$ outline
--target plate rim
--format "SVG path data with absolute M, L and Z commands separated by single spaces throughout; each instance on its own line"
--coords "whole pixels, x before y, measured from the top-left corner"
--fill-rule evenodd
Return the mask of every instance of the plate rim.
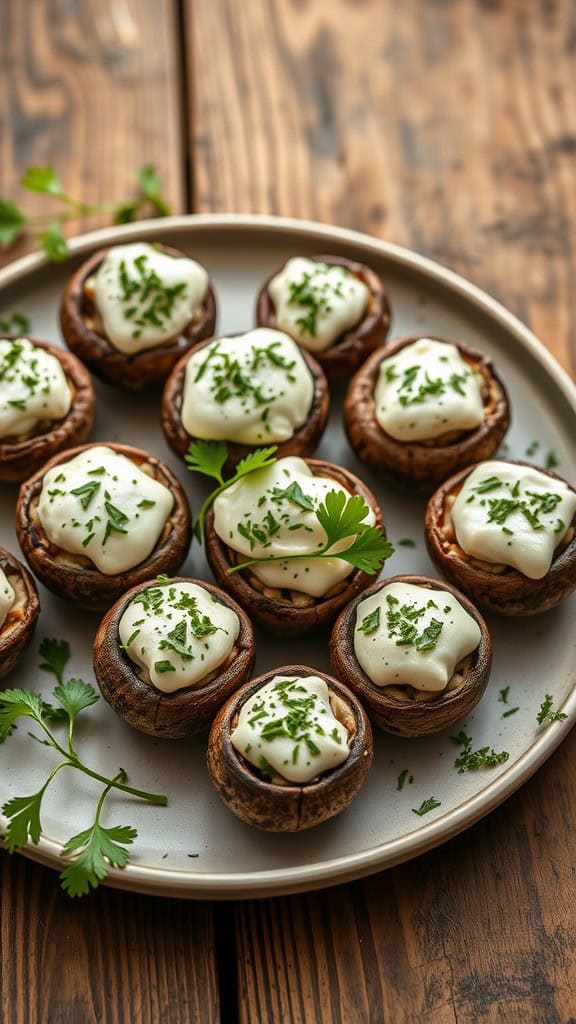
M 198 899 L 241 899 L 283 895 L 340 884 L 392 867 L 426 852 L 466 830 L 506 800 L 538 770 L 564 740 L 576 721 L 576 687 L 561 706 L 568 718 L 544 727 L 515 763 L 458 806 L 398 838 L 358 852 L 292 868 L 214 874 L 131 863 L 124 869 L 111 869 L 104 883 L 110 887 L 147 894 Z M 361 248 L 443 286 L 478 309 L 514 337 L 544 369 L 576 415 L 576 384 L 532 331 L 498 301 L 470 281 L 429 257 L 362 232 L 311 220 L 256 214 L 186 214 L 97 229 L 69 240 L 70 256 L 78 256 L 95 248 L 129 239 L 212 229 L 216 231 L 257 229 L 269 233 L 347 243 Z M 0 270 L 0 293 L 42 268 L 52 266 L 41 252 L 20 257 Z M 48 867 L 62 869 L 61 842 L 42 835 L 39 843 L 20 848 L 17 852 Z M 0 814 L 0 822 L 4 828 L 7 819 Z M 0 836 L 0 849 L 5 846 Z

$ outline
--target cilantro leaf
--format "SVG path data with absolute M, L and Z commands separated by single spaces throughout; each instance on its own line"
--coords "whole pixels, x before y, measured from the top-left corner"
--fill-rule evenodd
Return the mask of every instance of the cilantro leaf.
M 18 206 L 12 200 L 6 199 L 0 199 L 0 245 L 6 247 L 16 240 L 21 233 L 27 219 Z
M 269 467 L 277 461 L 273 454 L 277 451 L 277 445 L 258 449 L 248 455 L 239 462 L 236 468 L 235 475 L 227 484 L 231 484 L 236 480 L 257 470 Z
M 69 251 L 67 242 L 63 235 L 58 221 L 53 221 L 46 231 L 41 232 L 36 236 L 41 248 L 49 260 L 56 263 L 61 262 L 67 257 Z
M 369 575 L 373 575 L 380 571 L 385 560 L 393 554 L 394 549 L 378 528 L 371 526 L 361 532 L 355 539 L 351 546 L 338 553 L 337 557 Z
M 133 222 L 141 204 L 138 200 L 128 200 L 128 201 L 121 203 L 116 207 L 113 220 L 115 224 L 125 224 Z
M 42 721 L 43 707 L 43 702 L 41 697 L 29 691 L 20 689 L 7 689 L 0 692 L 0 739 L 4 739 L 9 735 L 16 720 L 21 717 L 31 717 L 38 721 Z
M 60 182 L 52 166 L 32 166 L 27 168 L 25 173 L 21 180 L 22 187 L 32 192 L 48 194 L 55 196 L 61 195 L 63 190 Z
M 71 678 L 65 683 L 58 685 L 54 690 L 54 695 L 66 712 L 71 721 L 83 710 L 94 704 L 100 699 L 98 694 L 92 686 L 81 679 L 75 678 Z
M 79 850 L 81 851 L 64 869 L 60 875 L 63 889 L 70 897 L 78 897 L 88 894 L 91 888 L 96 888 L 101 880 L 107 876 L 108 864 L 123 869 L 129 861 L 129 852 L 125 848 L 133 843 L 138 834 L 136 829 L 130 826 L 122 825 L 104 829 L 97 820 L 90 828 L 70 838 L 62 850 L 62 856 L 67 857 Z
M 53 673 L 56 677 L 59 683 L 63 684 L 63 674 L 70 657 L 70 646 L 67 641 L 53 638 L 45 638 L 41 643 L 39 649 L 39 654 L 43 661 L 39 664 L 40 669 Z
M 369 509 L 363 497 L 359 495 L 353 495 L 347 499 L 345 494 L 341 491 L 329 491 L 323 503 L 316 510 L 316 515 L 327 536 L 327 545 L 331 547 L 340 540 L 349 536 L 354 536 L 369 528 L 363 521 L 369 513 Z
M 222 469 L 228 456 L 228 447 L 225 442 L 213 441 L 196 441 L 191 443 L 185 457 L 188 470 L 192 472 L 197 472 L 217 480 L 219 484 L 223 484 Z
M 30 838 L 35 845 L 39 842 L 41 831 L 40 808 L 45 789 L 45 785 L 37 793 L 26 796 L 15 796 L 3 805 L 2 810 L 9 820 L 4 839 L 7 850 L 11 853 L 16 849 L 25 845 Z

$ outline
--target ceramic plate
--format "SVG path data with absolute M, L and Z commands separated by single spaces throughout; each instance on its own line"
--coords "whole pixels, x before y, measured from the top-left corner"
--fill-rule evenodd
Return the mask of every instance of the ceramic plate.
M 509 751 L 509 761 L 496 769 L 460 774 L 453 768 L 457 751 L 448 732 L 414 742 L 377 734 L 373 767 L 364 790 L 342 815 L 309 832 L 286 836 L 260 833 L 239 822 L 224 808 L 209 781 L 204 763 L 206 737 L 174 742 L 154 740 L 132 730 L 101 701 L 79 720 L 78 735 L 86 760 L 108 775 L 121 764 L 135 786 L 168 794 L 168 808 L 156 808 L 113 795 L 108 802 L 106 823 L 133 823 L 140 832 L 127 870 L 111 872 L 107 883 L 121 888 L 196 898 L 254 897 L 300 891 L 357 878 L 413 857 L 457 834 L 498 805 L 534 773 L 566 735 L 576 717 L 574 683 L 576 602 L 574 597 L 546 616 L 517 621 L 489 618 L 494 650 L 493 674 L 485 697 L 464 724 L 476 747 L 488 745 Z M 253 325 L 255 297 L 261 280 L 290 254 L 321 252 L 343 254 L 369 264 L 385 279 L 394 313 L 391 335 L 437 333 L 461 339 L 492 356 L 509 390 L 513 412 L 508 454 L 521 459 L 536 441 L 534 460 L 543 462 L 550 450 L 556 454 L 562 476 L 576 478 L 576 389 L 535 337 L 500 305 L 462 278 L 415 254 L 360 234 L 319 224 L 265 217 L 224 215 L 174 218 L 96 232 L 73 241 L 71 258 L 62 266 L 46 266 L 39 256 L 26 257 L 0 272 L 0 315 L 20 309 L 31 318 L 33 335 L 58 343 L 57 309 L 65 278 L 96 247 L 136 239 L 167 242 L 205 263 L 214 280 L 219 304 L 218 332 L 244 331 Z M 317 455 L 357 472 L 378 493 L 391 540 L 413 539 L 415 548 L 399 546 L 385 568 L 386 575 L 408 572 L 436 574 L 427 557 L 423 537 L 424 500 L 390 493 L 358 462 L 346 443 L 341 421 L 341 394 L 335 393 L 330 427 Z M 147 449 L 171 465 L 183 483 L 195 512 L 207 491 L 200 478 L 189 474 L 166 445 L 159 425 L 159 401 L 127 396 L 97 383 L 97 421 L 93 439 L 121 441 Z M 91 646 L 100 617 L 69 608 L 41 587 L 42 614 L 34 644 L 8 683 L 50 693 L 52 677 L 38 670 L 38 643 L 45 635 L 66 638 L 72 646 L 71 672 L 92 681 Z M 59 851 L 68 837 L 88 826 L 98 788 L 75 772 L 59 774 L 45 801 L 41 842 L 22 851 L 45 864 L 60 868 Z M 40 786 L 53 762 L 52 752 L 29 739 L 23 726 L 0 749 L 0 802 Z M 257 672 L 295 661 L 328 670 L 327 635 L 284 642 L 257 632 Z M 19 555 L 12 524 L 17 489 L 3 484 L 0 495 L 0 544 Z M 569 717 L 544 728 L 537 726 L 536 715 L 546 691 Z M 181 574 L 211 578 L 199 546 L 194 544 Z M 498 692 L 506 686 L 517 713 L 505 719 Z M 441 805 L 423 818 L 413 813 L 430 796 Z M 397 791 L 397 777 L 406 768 L 414 781 Z

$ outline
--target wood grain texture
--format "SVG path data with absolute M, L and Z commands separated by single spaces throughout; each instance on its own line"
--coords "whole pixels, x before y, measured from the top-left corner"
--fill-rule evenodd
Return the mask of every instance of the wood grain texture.
M 220 1019 L 218 991 L 214 966 L 214 935 L 209 905 L 164 900 L 101 889 L 81 902 L 71 900 L 59 890 L 55 874 L 18 857 L 10 858 L 4 852 L 0 857 L 0 1019 L 7 1024 L 97 1024 L 124 1024 L 133 1020 L 141 1024 L 218 1024 Z
M 531 326 L 566 367 L 576 368 L 576 327 L 571 308 L 576 282 L 574 227 L 576 220 L 576 107 L 573 84 L 576 67 L 576 10 L 571 0 L 405 0 L 400 4 L 375 0 L 255 0 L 240 5 L 229 0 L 189 0 L 189 43 L 194 76 L 192 103 L 192 153 L 195 171 L 195 200 L 197 210 L 267 212 L 314 218 L 368 231 L 431 256 L 469 277 L 499 298 Z
M 433 1024 L 496 1024 L 521 1021 L 527 1024 L 573 1024 L 576 1001 L 576 935 L 573 852 L 576 835 L 574 816 L 576 741 L 574 734 L 524 789 L 490 817 L 448 844 L 410 863 L 360 882 L 311 895 L 243 904 L 237 923 L 240 1021 L 244 1024 L 287 1022 L 291 1024 L 406 1024 L 423 1021 Z
M 0 78 L 0 194 L 21 204 L 28 214 L 48 212 L 62 208 L 58 202 L 20 190 L 19 181 L 27 165 L 53 164 L 69 194 L 90 204 L 126 199 L 135 194 L 137 169 L 149 162 L 156 163 L 175 213 L 184 209 L 184 165 L 181 142 L 180 64 L 177 33 L 177 0 L 31 0 L 26 4 L 8 0 L 2 6 L 2 31 L 0 39 L 0 62 L 5 71 Z M 111 222 L 109 214 L 71 222 L 66 230 L 70 235 Z M 0 253 L 0 265 L 35 247 L 32 238 Z
M 410 0 L 395 4 L 374 0 L 258 0 L 245 5 L 223 0 L 188 0 L 188 43 L 194 75 L 191 126 L 196 208 L 201 211 L 250 211 L 308 217 L 360 229 L 423 252 L 461 272 L 500 299 L 531 326 L 566 368 L 576 371 L 576 330 L 574 323 L 576 193 L 573 186 L 576 163 L 576 12 L 570 0 L 433 0 Z M 243 1024 L 288 1021 L 292 1024 L 397 1024 L 525 1021 L 536 1024 L 574 1024 L 576 999 L 576 924 L 573 868 L 576 740 L 573 736 L 527 786 L 491 817 L 437 851 L 372 879 L 323 893 L 242 905 L 237 914 L 239 1016 Z

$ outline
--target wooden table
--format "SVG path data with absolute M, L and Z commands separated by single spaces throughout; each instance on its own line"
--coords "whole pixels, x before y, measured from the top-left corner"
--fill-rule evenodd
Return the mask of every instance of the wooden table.
M 70 192 L 95 201 L 129 194 L 135 169 L 152 159 L 161 170 L 175 211 L 257 211 L 313 218 L 358 228 L 425 253 L 461 272 L 499 298 L 532 327 L 567 369 L 576 372 L 574 298 L 576 282 L 576 10 L 570 0 L 92 0 L 3 0 L 1 192 L 19 199 L 18 178 L 28 164 L 54 163 Z M 576 1004 L 574 853 L 576 841 L 576 736 L 571 736 L 531 782 L 490 817 L 433 853 L 362 882 L 301 897 L 218 905 L 167 901 L 103 890 L 77 904 L 60 893 L 55 873 L 0 853 L 0 1017 L 6 1024 L 76 1022 L 309 1022 L 322 1024 L 496 1022 L 573 1022 Z M 45 209 L 45 200 L 29 195 L 27 209 Z

